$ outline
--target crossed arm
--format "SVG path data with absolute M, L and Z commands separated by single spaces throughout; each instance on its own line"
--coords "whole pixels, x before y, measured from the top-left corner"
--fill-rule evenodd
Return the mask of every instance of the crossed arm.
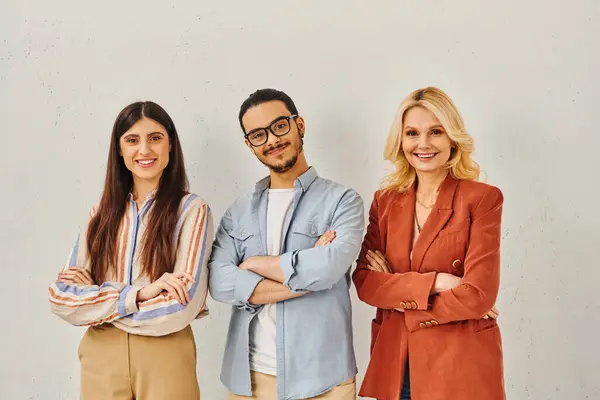
M 284 285 L 285 277 L 281 268 L 279 256 L 259 256 L 252 257 L 243 262 L 238 268 L 253 272 L 265 278 L 257 285 L 249 299 L 250 303 L 259 305 L 264 304 L 271 304 L 303 296 L 310 291 L 306 291 L 294 292 Z M 329 245 L 335 238 L 335 231 L 328 231 L 321 236 L 315 245 L 315 248 Z

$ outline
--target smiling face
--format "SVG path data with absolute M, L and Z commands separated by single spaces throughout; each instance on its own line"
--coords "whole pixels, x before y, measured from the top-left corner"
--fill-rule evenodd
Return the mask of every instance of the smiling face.
M 290 118 L 291 114 L 283 101 L 269 101 L 250 108 L 244 115 L 242 119 L 243 128 L 247 135 L 246 144 L 259 160 L 271 170 L 277 173 L 286 172 L 295 166 L 303 150 L 304 120 L 300 117 Z M 262 145 L 255 146 L 250 142 L 260 143 L 266 138 L 262 136 L 255 138 L 256 134 L 267 135 L 266 140 Z M 274 135 L 273 130 L 280 135 Z
M 407 160 L 415 169 L 419 173 L 437 173 L 444 169 L 446 164 L 450 157 L 453 144 L 445 129 L 435 115 L 424 107 L 417 106 L 408 110 L 404 115 L 402 130 L 402 150 Z
M 144 117 L 138 121 L 120 137 L 119 142 L 120 153 L 128 170 L 132 172 L 134 183 L 141 180 L 153 183 L 157 187 L 164 170 L 169 163 L 170 143 L 168 134 L 164 126 L 151 119 Z

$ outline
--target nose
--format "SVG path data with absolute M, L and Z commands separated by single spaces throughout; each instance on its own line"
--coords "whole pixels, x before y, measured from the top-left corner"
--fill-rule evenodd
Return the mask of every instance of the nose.
M 270 131 L 268 131 L 268 137 L 267 144 L 266 142 L 267 147 L 272 147 L 277 145 L 281 140 L 281 138 L 277 136 Z
M 139 153 L 142 155 L 149 155 L 151 152 L 150 148 L 150 144 L 148 140 L 142 140 L 140 143 Z
M 420 134 L 419 137 L 418 147 L 421 148 L 429 148 L 430 146 L 430 136 L 427 134 Z

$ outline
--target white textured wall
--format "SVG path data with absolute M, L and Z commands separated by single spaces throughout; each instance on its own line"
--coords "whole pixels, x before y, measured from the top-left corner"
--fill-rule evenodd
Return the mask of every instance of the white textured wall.
M 600 280 L 598 183 L 600 139 L 598 130 L 600 6 L 597 0 L 549 1 L 313 1 L 192 1 L 154 2 L 0 1 L 0 252 L 2 315 L 0 326 L 0 399 L 78 399 L 78 364 L 76 349 L 83 330 L 66 324 L 49 313 L 46 288 L 67 257 L 81 214 L 99 197 L 112 122 L 121 107 L 137 99 L 152 99 L 167 108 L 181 133 L 192 189 L 208 201 L 219 218 L 233 198 L 249 190 L 266 171 L 245 149 L 237 123 L 238 104 L 259 87 L 277 87 L 290 93 L 307 121 L 306 153 L 322 175 L 358 189 L 368 204 L 386 167 L 380 156 L 396 105 L 414 88 L 435 84 L 448 92 L 459 106 L 476 141 L 476 155 L 491 183 L 502 187 L 505 197 L 502 288 L 499 303 L 505 352 L 508 399 L 600 399 L 599 356 L 592 339 L 600 325 L 600 301 L 596 289 Z M 225 399 L 225 391 L 218 379 L 229 309 L 211 301 L 211 317 L 195 323 L 199 357 L 198 373 L 204 400 Z M 355 301 L 355 343 L 361 379 L 368 361 L 369 321 L 375 311 Z

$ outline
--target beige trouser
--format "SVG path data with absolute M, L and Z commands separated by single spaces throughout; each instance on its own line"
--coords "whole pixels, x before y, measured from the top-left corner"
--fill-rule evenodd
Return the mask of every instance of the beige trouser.
M 237 395 L 230 393 L 228 399 L 231 400 L 246 400 L 250 399 L 267 400 L 277 400 L 277 396 L 276 377 L 267 374 L 251 371 L 252 392 L 254 396 L 250 397 Z M 325 393 L 309 399 L 349 400 L 356 400 L 356 389 L 355 378 L 351 378 Z
M 140 336 L 127 333 L 109 324 L 88 328 L 81 342 L 78 351 L 81 364 L 81 400 L 160 400 L 183 399 L 200 400 L 199 388 L 196 375 L 196 349 L 192 330 L 190 326 L 177 333 L 159 337 Z

